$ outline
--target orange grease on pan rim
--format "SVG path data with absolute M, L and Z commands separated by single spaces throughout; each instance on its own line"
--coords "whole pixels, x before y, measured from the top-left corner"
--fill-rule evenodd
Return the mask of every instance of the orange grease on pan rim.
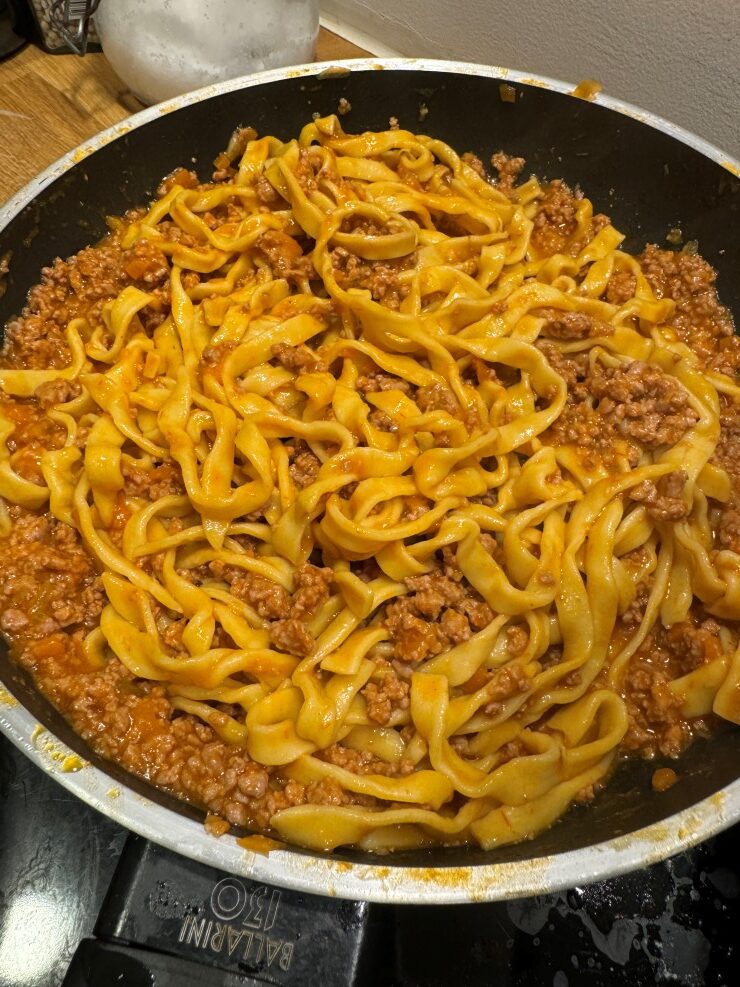
M 86 762 L 76 754 L 71 754 L 63 758 L 61 765 L 61 770 L 66 773 L 73 773 L 78 771 L 87 766 L 87 762 Z M 57 752 L 58 757 L 62 756 L 61 752 Z
M 61 744 L 53 735 L 48 739 L 43 739 L 48 730 L 40 724 L 36 724 L 30 736 L 30 743 L 38 751 L 46 755 L 64 773 L 75 773 L 89 766 L 89 762 Z
M 224 819 L 215 813 L 207 812 L 204 822 L 204 827 L 207 833 L 211 836 L 218 838 L 222 836 L 228 832 L 230 828 L 230 824 Z
M 286 844 L 271 838 L 258 834 L 252 834 L 237 839 L 238 845 L 246 850 L 265 855 L 276 850 L 285 849 Z
M 13 707 L 18 705 L 18 701 L 4 686 L 0 685 L 0 705 L 4 705 L 8 707 Z
M 473 882 L 473 869 L 469 867 L 430 868 L 411 868 L 406 874 L 411 880 L 422 883 L 432 883 L 436 885 L 450 888 L 469 887 Z
M 492 872 L 485 872 L 473 867 L 431 868 L 412 868 L 403 873 L 403 879 L 447 889 L 460 889 L 466 892 L 470 901 L 480 901 L 489 900 L 488 888 L 504 879 L 495 866 Z M 516 868 L 520 874 L 528 873 L 530 878 L 540 877 L 541 887 L 535 887 L 527 891 L 528 894 L 548 893 L 549 888 L 544 872 L 553 860 L 550 856 L 529 860 L 517 861 Z
M 351 69 L 344 65 L 331 65 L 323 70 L 315 77 L 321 80 L 346 76 L 351 73 Z
M 607 845 L 618 852 L 633 846 L 636 841 L 651 845 L 644 860 L 645 865 L 666 856 L 666 845 L 669 853 L 681 849 L 680 844 L 687 840 L 695 842 L 700 838 L 697 834 L 706 828 L 706 822 L 723 813 L 726 797 L 725 792 L 721 791 L 709 797 L 704 804 L 692 810 L 682 813 L 679 825 L 669 820 L 654 823 L 641 830 L 613 838 Z
M 587 78 L 580 81 L 572 91 L 572 96 L 589 101 L 593 101 L 596 97 L 603 89 L 602 84 L 596 80 Z

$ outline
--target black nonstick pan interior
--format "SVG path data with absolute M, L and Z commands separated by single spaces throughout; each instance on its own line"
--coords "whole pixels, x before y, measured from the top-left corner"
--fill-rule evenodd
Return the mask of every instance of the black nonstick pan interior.
M 106 233 L 105 217 L 148 201 L 160 178 L 178 166 L 193 167 L 205 181 L 211 174 L 213 160 L 238 124 L 253 125 L 259 133 L 291 138 L 315 114 L 334 113 L 342 96 L 353 108 L 341 121 L 346 130 L 385 129 L 394 115 L 402 127 L 442 138 L 459 151 L 470 150 L 486 161 L 499 149 L 527 158 L 526 172 L 545 178 L 561 177 L 584 190 L 597 210 L 608 213 L 616 227 L 627 234 L 626 249 L 637 252 L 649 241 L 664 246 L 667 232 L 679 227 L 684 241 L 697 240 L 700 253 L 717 269 L 720 298 L 740 316 L 740 179 L 687 144 L 628 115 L 542 87 L 506 81 L 502 99 L 502 80 L 444 71 L 355 70 L 342 76 L 291 78 L 221 94 L 161 116 L 121 136 L 75 165 L 38 195 L 0 233 L 0 257 L 12 254 L 0 304 L 0 326 L 22 310 L 28 288 L 38 281 L 40 269 L 58 256 L 68 256 Z M 713 794 L 740 776 L 740 730 L 727 727 L 708 741 L 697 741 L 676 765 L 680 781 L 665 793 L 652 792 L 649 779 L 657 764 L 633 761 L 623 764 L 594 804 L 572 809 L 561 821 L 533 841 L 495 851 L 496 861 L 514 861 L 585 847 L 658 821 Z M 0 651 L 0 678 L 39 721 L 79 753 L 115 778 L 159 803 L 189 814 L 197 812 L 97 758 L 11 663 L 4 645 Z M 441 866 L 492 862 L 492 855 L 472 847 L 396 854 L 387 863 Z M 334 854 L 348 860 L 364 859 L 361 853 Z

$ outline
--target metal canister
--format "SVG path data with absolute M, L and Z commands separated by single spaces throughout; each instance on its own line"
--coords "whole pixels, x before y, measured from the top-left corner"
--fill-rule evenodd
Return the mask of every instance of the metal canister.
M 83 56 L 90 45 L 94 45 L 99 49 L 91 18 L 100 0 L 30 0 L 30 6 L 37 26 L 40 45 L 49 53 L 66 53 L 73 52 Z

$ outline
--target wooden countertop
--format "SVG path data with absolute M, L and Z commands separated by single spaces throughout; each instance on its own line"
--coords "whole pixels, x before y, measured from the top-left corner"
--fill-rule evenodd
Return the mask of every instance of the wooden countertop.
M 33 45 L 28 45 L 17 54 L 0 64 L 0 203 L 5 201 L 32 178 L 64 153 L 103 130 L 143 107 L 118 78 L 102 54 L 94 52 L 81 58 L 75 55 L 49 55 Z M 317 43 L 316 60 L 338 60 L 366 55 L 366 51 L 322 28 Z

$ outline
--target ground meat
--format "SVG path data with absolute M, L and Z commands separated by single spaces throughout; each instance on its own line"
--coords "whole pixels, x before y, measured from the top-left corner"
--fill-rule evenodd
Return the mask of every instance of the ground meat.
M 303 251 L 299 243 L 285 232 L 274 230 L 268 230 L 257 239 L 256 244 L 270 264 L 275 277 L 284 278 L 292 283 L 301 284 L 308 280 L 316 275 L 310 256 L 304 256 Z
M 201 364 L 208 368 L 209 374 L 223 385 L 223 367 L 227 358 L 237 345 L 234 341 L 225 341 L 212 346 L 205 347 L 201 355 Z
M 534 220 L 534 226 L 531 241 L 541 254 L 548 255 L 563 252 L 568 240 L 577 228 L 576 211 L 576 196 L 562 180 L 556 179 L 545 186 Z
M 412 385 L 407 381 L 401 378 L 386 374 L 380 371 L 374 371 L 365 375 L 361 375 L 357 381 L 357 389 L 365 393 L 372 393 L 389 390 L 399 390 L 408 395 L 411 391 Z
M 308 563 L 297 570 L 295 576 L 295 589 L 292 597 L 281 587 L 258 575 L 247 573 L 233 577 L 230 585 L 231 593 L 253 605 L 260 616 L 271 621 L 269 631 L 272 644 L 279 650 L 302 657 L 310 653 L 314 645 L 314 639 L 306 624 L 329 597 L 329 587 L 333 574 L 331 569 L 317 567 Z
M 409 577 L 405 580 L 406 585 L 413 595 L 413 602 L 416 609 L 421 615 L 428 618 L 435 619 L 439 616 L 443 607 L 451 606 L 460 602 L 465 595 L 465 591 L 461 584 L 453 581 L 435 572 L 419 576 Z
M 443 410 L 456 418 L 460 413 L 460 406 L 455 396 L 451 390 L 438 383 L 420 387 L 417 392 L 416 401 L 421 411 Z
M 494 614 L 488 604 L 478 597 L 478 594 L 471 590 L 454 608 L 465 616 L 468 620 L 473 630 L 480 630 L 487 626 L 493 618 Z
M 329 597 L 329 587 L 333 578 L 333 571 L 329 568 L 321 568 L 307 563 L 298 569 L 295 575 L 295 590 L 291 603 L 291 617 L 298 620 L 310 620 L 315 616 L 317 611 Z
M 302 489 L 308 486 L 316 480 L 322 463 L 315 455 L 305 441 L 299 439 L 285 446 L 289 457 L 289 473 L 294 483 Z
M 300 149 L 298 161 L 294 169 L 294 173 L 302 189 L 306 192 L 311 192 L 317 190 L 317 179 L 316 172 L 321 166 L 323 162 L 318 160 L 315 170 L 312 160 L 312 154 L 310 149 Z
M 587 379 L 588 391 L 599 400 L 597 408 L 600 415 L 613 424 L 618 433 L 636 440 L 650 450 L 666 445 L 675 445 L 688 429 L 697 422 L 698 416 L 688 402 L 687 392 L 677 380 L 658 369 L 634 360 L 625 368 L 603 368 L 597 365 Z
M 681 719 L 678 701 L 669 688 L 666 676 L 659 670 L 646 663 L 633 663 L 629 672 L 629 683 L 625 697 L 630 724 L 622 743 L 623 750 L 640 751 L 645 756 L 654 757 L 659 753 L 665 756 L 677 757 L 690 738 L 689 726 Z
M 335 765 L 360 776 L 369 774 L 393 777 L 405 776 L 414 771 L 414 766 L 406 759 L 397 764 L 384 761 L 367 751 L 360 751 L 337 744 L 333 744 L 321 752 L 320 759 Z
M 239 570 L 239 574 L 230 579 L 230 592 L 238 599 L 243 600 L 255 609 L 259 616 L 265 619 L 272 620 L 287 618 L 290 613 L 290 596 L 282 586 L 256 574 Z
M 508 627 L 506 631 L 507 641 L 507 650 L 512 656 L 517 657 L 521 655 L 526 649 L 529 643 L 529 635 L 527 630 L 521 625 L 513 625 Z
M 617 463 L 618 457 L 626 455 L 631 466 L 635 466 L 639 460 L 640 454 L 639 449 L 633 444 L 625 441 L 617 432 L 613 424 L 592 407 L 591 401 L 587 399 L 580 402 L 569 402 L 550 430 L 551 440 L 553 445 L 573 444 L 581 454 L 586 468 L 593 468 L 599 461 L 610 467 Z
M 69 381 L 62 379 L 44 382 L 36 388 L 35 395 L 41 408 L 46 409 L 53 407 L 55 405 L 65 403 L 78 396 L 81 389 L 79 383 L 75 381 Z
M 279 204 L 284 203 L 281 195 L 277 192 L 267 178 L 263 176 L 259 176 L 255 183 L 255 191 L 260 202 L 272 208 L 276 208 Z
M 706 733 L 707 723 L 703 719 L 689 723 L 681 717 L 680 703 L 669 688 L 669 682 L 684 675 L 721 654 L 722 648 L 719 638 L 719 623 L 698 613 L 666 630 L 659 623 L 648 636 L 631 660 L 625 678 L 624 695 L 630 722 L 622 747 L 629 752 L 637 752 L 646 757 L 662 756 L 677 757 L 691 740 L 693 735 Z
M 250 825 L 258 829 L 267 829 L 271 818 L 275 813 L 290 806 L 305 804 L 332 805 L 356 804 L 369 808 L 376 807 L 378 803 L 374 798 L 345 791 L 332 779 L 327 778 L 305 785 L 291 779 L 280 788 L 270 788 L 264 797 L 248 804 L 247 809 Z
M 61 448 L 64 444 L 66 433 L 64 428 L 44 415 L 39 405 L 34 402 L 17 403 L 0 398 L 0 413 L 14 425 L 13 430 L 5 442 L 9 452 L 13 453 L 13 469 L 26 479 L 38 484 L 45 484 L 40 465 L 41 457 L 45 451 Z
M 721 428 L 720 437 L 712 460 L 726 470 L 733 479 L 740 480 L 740 401 L 736 401 L 725 395 L 720 396 L 720 420 Z
M 67 628 L 71 626 L 82 625 L 88 628 L 98 620 L 106 602 L 105 594 L 102 583 L 99 577 L 94 577 L 91 583 L 84 588 L 78 596 L 73 599 L 56 600 L 52 602 L 51 609 L 54 619 L 60 628 Z
M 573 192 L 563 180 L 555 179 L 545 186 L 538 204 L 538 209 L 534 217 L 534 227 L 530 241 L 540 256 L 548 256 L 558 253 L 566 253 L 574 257 L 606 226 L 610 224 L 610 218 L 603 214 L 593 214 L 588 228 L 582 231 L 582 235 L 575 241 L 573 237 L 578 227 L 577 206 L 583 195 L 579 190 Z
M 658 298 L 672 298 L 676 303 L 676 309 L 671 321 L 679 336 L 698 356 L 704 366 L 734 376 L 740 368 L 740 339 L 734 333 L 734 326 L 730 311 L 719 302 L 715 286 L 717 272 L 699 255 L 660 249 L 655 245 L 649 245 L 638 258 L 643 272 Z
M 665 631 L 665 641 L 664 646 L 670 658 L 672 676 L 683 675 L 720 656 L 722 649 L 719 637 L 720 624 L 712 618 L 693 615 L 690 619 L 677 623 Z
M 367 261 L 360 258 L 343 247 L 338 246 L 333 249 L 330 254 L 336 280 L 340 287 L 346 290 L 350 288 L 359 288 L 369 291 L 373 299 L 391 309 L 397 310 L 409 291 L 409 284 L 400 279 L 400 274 L 413 263 L 414 255 L 393 260 Z M 383 231 L 379 228 L 375 232 L 376 236 Z
M 73 529 L 49 515 L 38 515 L 13 506 L 10 510 L 13 525 L 9 537 L 2 541 L 3 579 L 0 583 L 0 624 L 7 633 L 24 632 L 25 640 L 39 640 L 61 629 L 77 626 L 89 629 L 97 624 L 105 599 L 93 562 Z
M 187 625 L 187 620 L 174 620 L 166 626 L 164 630 L 160 629 L 160 635 L 165 645 L 175 651 L 183 651 L 182 639 L 182 635 Z
M 611 220 L 610 217 L 602 213 L 597 213 L 592 216 L 591 223 L 591 238 L 595 237 L 603 229 L 611 224 Z M 582 249 L 581 245 L 578 249 Z
M 529 687 L 529 679 L 519 663 L 511 662 L 492 673 L 487 689 L 489 700 L 483 708 L 484 714 L 493 716 L 499 714 L 503 702 L 512 697 L 527 691 Z
M 488 178 L 483 164 L 479 157 L 471 152 L 464 152 L 461 158 L 477 175 L 485 180 Z
M 657 485 L 651 481 L 646 480 L 631 489 L 628 494 L 632 500 L 644 503 L 649 516 L 658 521 L 677 521 L 689 515 L 690 507 L 685 504 L 683 498 L 683 489 L 687 479 L 687 474 L 682 469 L 671 473 L 659 479 Z
M 268 829 L 272 817 L 275 813 L 291 806 L 306 804 L 307 799 L 305 786 L 296 781 L 289 780 L 279 787 L 269 786 L 263 798 L 248 801 L 245 807 L 245 815 L 250 825 L 260 830 Z
M 445 651 L 445 644 L 436 624 L 422 620 L 412 612 L 413 606 L 409 601 L 402 600 L 389 606 L 386 611 L 385 622 L 395 646 L 395 654 L 400 660 L 415 663 Z
M 31 368 L 61 368 L 69 363 L 70 355 L 65 336 L 66 325 L 73 319 L 83 316 L 93 327 L 102 325 L 102 310 L 104 303 L 116 297 L 128 283 L 147 290 L 164 282 L 169 275 L 165 257 L 152 243 L 142 241 L 129 250 L 121 249 L 119 233 L 109 234 L 98 246 L 86 248 L 65 261 L 57 258 L 51 266 L 42 269 L 40 284 L 32 288 L 20 318 L 9 322 L 5 333 L 2 360 L 4 366 L 25 366 Z M 161 321 L 165 314 L 159 310 L 156 317 Z M 149 308 L 140 313 L 144 319 Z
M 0 627 L 7 633 L 11 634 L 16 633 L 26 627 L 29 623 L 29 619 L 28 615 L 19 609 L 10 608 L 0 612 Z
M 730 550 L 740 555 L 740 498 L 736 495 L 731 503 L 721 510 L 717 533 L 717 547 L 721 549 Z
M 410 594 L 396 600 L 386 608 L 385 623 L 393 640 L 395 657 L 404 662 L 416 663 L 432 655 L 438 654 L 470 636 L 473 630 L 480 630 L 493 620 L 493 611 L 468 584 L 448 577 L 439 566 L 432 573 L 405 579 Z M 455 616 L 447 617 L 451 611 Z M 468 626 L 466 631 L 463 620 Z
M 652 586 L 652 576 L 650 578 L 639 583 L 636 589 L 635 595 L 629 605 L 621 616 L 622 624 L 627 628 L 633 629 L 640 624 L 644 616 Z
M 577 392 L 579 397 L 588 396 L 584 388 L 576 392 L 576 385 L 583 382 L 587 377 L 589 370 L 589 359 L 587 353 L 575 354 L 563 354 L 559 347 L 546 339 L 538 339 L 536 345 L 547 359 L 551 367 L 565 380 L 569 390 L 569 398 L 574 398 Z
M 621 305 L 633 298 L 636 287 L 636 276 L 629 271 L 625 270 L 616 270 L 608 280 L 605 296 L 608 302 L 615 305 Z
M 630 465 L 635 466 L 639 460 L 641 447 L 652 449 L 665 445 L 674 445 L 697 420 L 697 415 L 688 403 L 688 394 L 678 381 L 656 368 L 634 360 L 625 368 L 605 368 L 598 364 L 591 366 L 587 354 L 564 355 L 554 343 L 539 339 L 537 345 L 553 368 L 564 378 L 568 386 L 567 404 L 550 431 L 553 444 L 574 444 L 591 462 L 602 461 L 609 466 L 614 465 L 618 456 L 627 456 Z
M 170 495 L 182 495 L 185 491 L 180 468 L 176 463 L 163 463 L 149 469 L 137 466 L 133 459 L 123 456 L 121 462 L 121 471 L 124 477 L 126 491 L 134 496 L 147 498 L 153 501 Z
M 444 576 L 456 582 L 460 582 L 463 578 L 463 574 L 459 566 L 456 555 L 456 547 L 444 546 L 441 552 L 442 558 L 441 571 Z
M 480 425 L 478 414 L 473 406 L 461 407 L 451 389 L 437 383 L 425 385 L 418 388 L 415 399 L 422 412 L 441 410 L 463 422 L 468 430 L 472 430 Z M 436 441 L 438 446 L 444 445 L 445 436 L 439 434 Z
M 243 749 L 229 745 L 217 738 L 211 727 L 190 716 L 175 715 L 163 687 L 137 683 L 117 660 L 111 659 L 103 670 L 92 672 L 87 670 L 57 678 L 52 687 L 53 699 L 64 708 L 76 731 L 92 743 L 102 756 L 117 761 L 129 770 L 183 797 L 203 805 L 233 825 L 249 825 L 257 806 L 266 803 L 270 770 L 251 761 Z
M 377 409 L 370 412 L 368 416 L 368 422 L 374 427 L 382 431 L 389 432 L 396 432 L 398 427 L 391 417 Z
M 292 346 L 287 344 L 275 344 L 272 348 L 273 355 L 283 367 L 298 374 L 306 372 L 310 373 L 327 370 L 325 365 L 307 345 Z
M 317 479 L 321 464 L 319 459 L 312 452 L 308 451 L 299 453 L 292 462 L 289 468 L 290 475 L 296 485 L 302 489 L 312 484 Z
M 740 403 L 722 394 L 720 418 L 721 427 L 720 438 L 712 458 L 715 463 L 727 471 L 732 481 L 731 494 L 729 503 L 717 505 L 713 526 L 716 534 L 716 547 L 720 549 L 728 549 L 740 554 Z
M 409 698 L 410 686 L 388 662 L 378 658 L 373 678 L 361 689 L 361 694 L 365 700 L 368 717 L 374 722 L 383 725 L 388 724 L 393 713 L 398 710 L 407 710 L 410 702 Z
M 502 150 L 493 154 L 491 158 L 491 164 L 498 174 L 498 185 L 501 190 L 508 193 L 512 190 L 525 165 L 525 159 L 521 157 L 513 157 L 505 154 Z
M 269 628 L 271 644 L 278 650 L 301 657 L 308 655 L 313 649 L 314 639 L 310 632 L 301 620 L 292 618 L 273 621 Z
M 583 312 L 561 312 L 551 309 L 543 309 L 538 314 L 547 320 L 541 330 L 542 336 L 553 339 L 566 340 L 581 339 L 592 337 L 610 335 L 613 331 L 613 327 L 607 323 L 602 322 Z
M 470 622 L 464 613 L 452 609 L 448 609 L 443 612 L 441 619 L 441 629 L 445 637 L 454 645 L 458 644 L 469 639 L 472 633 Z

